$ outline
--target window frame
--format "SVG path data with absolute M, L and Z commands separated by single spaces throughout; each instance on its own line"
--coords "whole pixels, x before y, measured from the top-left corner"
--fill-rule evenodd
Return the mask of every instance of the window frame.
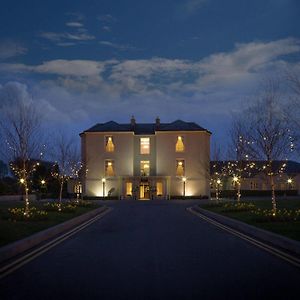
M 175 169 L 176 177 L 184 177 L 186 173 L 186 163 L 184 158 L 176 158 L 175 165 Z M 177 167 L 178 169 L 179 162 L 183 162 L 183 173 L 182 175 L 178 175 L 177 172 Z
M 116 148 L 113 135 L 105 135 L 104 138 L 104 146 L 105 152 L 109 153 L 113 153 L 115 152 L 115 148 Z M 112 142 L 114 150 L 112 151 L 108 151 L 107 148 L 108 139 L 111 137 L 112 138 Z
M 104 164 L 104 169 L 105 177 L 114 177 L 116 176 L 115 169 L 115 163 L 114 159 L 105 159 Z M 112 164 L 113 175 L 109 175 L 107 172 L 108 163 L 111 162 Z
M 150 151 L 151 145 L 151 141 L 150 137 L 140 137 L 139 139 L 139 143 L 140 155 L 150 155 L 151 153 L 151 149 Z M 148 144 L 149 148 L 148 146 L 148 153 L 142 153 L 142 142 L 143 138 L 145 140 L 147 139 L 149 143 Z
M 177 136 L 176 134 L 175 145 L 175 153 L 184 153 L 186 150 L 185 140 L 186 140 L 185 136 L 183 135 L 178 134 Z M 176 147 L 178 142 L 179 137 L 181 137 L 183 146 L 183 151 L 177 151 Z

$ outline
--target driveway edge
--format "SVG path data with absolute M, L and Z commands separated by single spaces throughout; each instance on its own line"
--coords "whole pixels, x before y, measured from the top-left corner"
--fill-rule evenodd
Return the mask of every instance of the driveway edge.
M 268 244 L 297 255 L 300 256 L 300 242 L 291 239 L 272 232 L 261 229 L 252 225 L 247 224 L 238 220 L 233 219 L 210 211 L 203 209 L 198 206 L 192 206 L 191 209 L 201 214 L 233 229 L 234 229 Z
M 102 213 L 109 208 L 104 206 L 93 210 L 72 219 L 56 225 L 47 229 L 43 230 L 25 238 L 12 243 L 7 245 L 0 248 L 0 263 L 2 263 L 30 249 L 45 241 L 55 237 L 56 236 L 94 217 L 97 215 Z

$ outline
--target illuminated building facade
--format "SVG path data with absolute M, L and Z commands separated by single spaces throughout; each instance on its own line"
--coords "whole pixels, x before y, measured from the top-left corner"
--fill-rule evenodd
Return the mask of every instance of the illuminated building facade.
M 178 120 L 171 123 L 163 123 L 157 118 L 155 123 L 136 123 L 133 116 L 129 124 L 120 124 L 113 121 L 96 125 L 81 133 L 82 160 L 86 168 L 82 179 L 84 195 L 89 196 L 103 197 L 112 196 L 122 199 L 169 199 L 173 197 L 192 196 L 199 197 L 210 196 L 210 176 L 209 172 L 210 156 L 210 132 L 195 123 Z

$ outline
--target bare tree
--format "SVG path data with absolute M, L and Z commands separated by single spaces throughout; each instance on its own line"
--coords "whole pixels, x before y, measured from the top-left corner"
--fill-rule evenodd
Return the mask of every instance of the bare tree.
M 234 185 L 236 192 L 237 201 L 240 202 L 241 196 L 241 185 L 244 179 L 250 175 L 252 170 L 256 166 L 254 162 L 249 160 L 248 150 L 248 146 L 251 142 L 247 138 L 245 133 L 246 131 L 245 124 L 241 118 L 237 116 L 234 116 L 231 126 L 230 133 L 230 137 L 231 139 L 229 147 L 229 156 L 231 159 L 227 165 L 227 175 L 232 176 Z
M 272 195 L 272 206 L 273 214 L 275 217 L 277 210 L 274 177 L 280 173 L 282 173 L 286 164 L 284 163 L 278 166 L 273 163 L 276 160 L 283 160 L 287 158 L 291 151 L 291 146 L 293 145 L 293 141 L 290 130 L 287 125 L 282 108 L 279 101 L 282 100 L 279 88 L 279 84 L 276 80 L 272 80 L 267 81 L 261 93 L 256 97 L 256 101 L 244 112 L 245 122 L 245 135 L 248 141 L 247 148 L 250 157 L 254 160 L 263 160 L 266 162 L 262 169 L 262 170 L 269 179 Z
M 219 146 L 215 144 L 214 143 L 212 153 L 211 174 L 211 184 L 213 187 L 215 191 L 216 199 L 217 203 L 221 198 L 220 195 L 220 191 L 224 177 L 226 176 L 225 173 L 226 173 L 222 162 L 221 159 L 222 155 L 220 146 Z
M 17 177 L 24 188 L 25 196 L 25 215 L 29 215 L 29 198 L 28 194 L 29 188 L 29 178 L 36 169 L 36 165 L 43 154 L 43 148 L 44 148 L 41 135 L 41 117 L 36 110 L 32 102 L 28 102 L 20 101 L 13 110 L 3 110 L 0 123 L 1 134 L 6 147 L 2 148 L 2 154 L 9 163 L 11 169 Z
M 53 168 L 52 176 L 58 179 L 60 187 L 59 194 L 59 209 L 61 212 L 61 207 L 63 190 L 64 184 L 72 177 L 78 177 L 78 173 L 81 167 L 78 149 L 73 139 L 68 138 L 63 135 L 60 135 L 54 138 L 54 142 L 52 152 L 52 156 L 55 161 L 54 170 Z

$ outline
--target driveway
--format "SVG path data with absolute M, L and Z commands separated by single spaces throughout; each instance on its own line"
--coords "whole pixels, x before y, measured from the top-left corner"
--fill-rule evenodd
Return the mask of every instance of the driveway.
M 113 207 L 113 211 L 101 219 L 66 241 L 45 253 L 0 281 L 0 299 L 130 299 L 261 299 L 299 299 L 300 287 L 300 270 L 284 261 L 228 233 L 223 231 L 187 212 L 185 208 L 196 204 L 198 201 L 143 201 L 131 202 L 106 201 L 107 205 Z

